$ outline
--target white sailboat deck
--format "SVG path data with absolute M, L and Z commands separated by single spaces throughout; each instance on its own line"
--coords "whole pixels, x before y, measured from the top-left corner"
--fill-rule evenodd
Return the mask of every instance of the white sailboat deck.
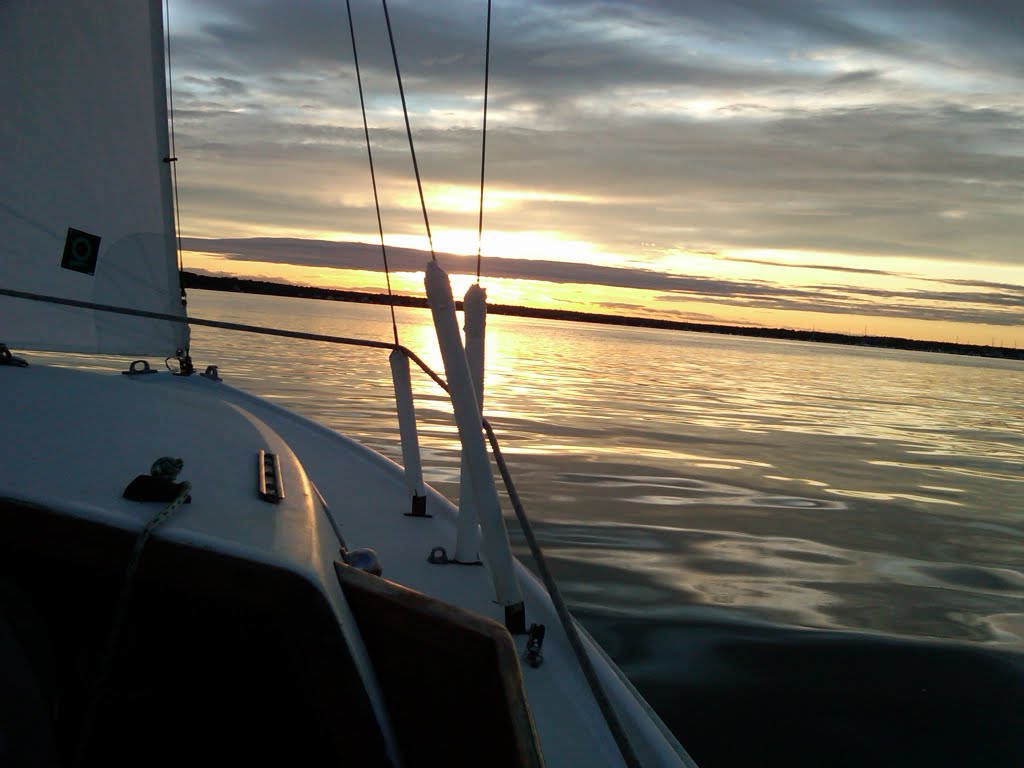
M 15 409 L 7 424 L 0 473 L 0 495 L 128 530 L 139 530 L 164 504 L 131 502 L 120 497 L 125 486 L 160 456 L 176 456 L 185 460 L 180 479 L 192 483 L 192 503 L 184 505 L 158 530 L 156 537 L 287 569 L 303 576 L 325 594 L 348 635 L 353 624 L 333 568 L 340 546 L 310 480 L 324 497 L 350 548 L 371 547 L 380 555 L 384 578 L 502 622 L 503 616 L 487 567 L 429 564 L 426 557 L 436 545 L 454 551 L 456 510 L 433 490 L 428 490 L 428 518 L 406 517 L 410 502 L 400 467 L 355 442 L 284 409 L 224 384 L 198 376 L 181 377 L 165 374 L 123 376 L 35 366 L 0 369 L 0 396 Z M 523 663 L 523 680 L 547 765 L 622 765 L 621 757 L 566 640 L 545 590 L 519 563 L 516 572 L 525 596 L 527 622 L 547 625 L 543 665 L 535 669 Z M 592 644 L 586 641 L 599 673 L 644 765 L 679 765 L 677 750 Z M 257 493 L 257 452 L 262 449 L 280 456 L 285 497 L 279 505 L 262 500 Z M 526 637 L 514 640 L 522 654 Z

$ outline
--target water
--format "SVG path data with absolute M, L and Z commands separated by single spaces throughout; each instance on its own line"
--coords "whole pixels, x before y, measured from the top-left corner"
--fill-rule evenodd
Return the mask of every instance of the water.
M 730 765 L 1024 765 L 1024 363 L 493 316 L 489 318 L 486 413 L 497 430 L 524 502 L 570 605 L 705 768 Z M 216 362 L 227 381 L 287 405 L 400 461 L 387 352 L 194 328 L 193 348 L 198 366 Z M 191 315 L 390 341 L 390 317 L 383 307 L 193 291 Z M 450 409 L 434 384 L 414 374 L 427 481 L 454 500 L 458 494 L 458 455 Z M 426 310 L 399 309 L 401 342 L 443 371 Z M 528 563 L 521 537 L 512 539 Z

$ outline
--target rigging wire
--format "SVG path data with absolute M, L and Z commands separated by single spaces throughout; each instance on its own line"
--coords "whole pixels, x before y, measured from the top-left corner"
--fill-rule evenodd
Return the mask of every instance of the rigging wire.
M 476 280 L 479 285 L 481 273 L 482 236 L 484 209 L 485 169 L 487 129 L 487 118 L 489 83 L 490 46 L 491 34 L 491 17 L 492 1 L 488 0 L 487 5 L 485 60 L 485 70 L 483 112 L 481 161 L 478 232 L 478 249 L 476 267 Z
M 74 299 L 39 294 L 0 287 L 0 295 L 52 304 L 93 310 L 128 316 L 152 319 L 187 325 L 195 325 L 262 334 L 287 338 L 292 338 L 386 349 L 390 350 L 400 346 L 389 342 L 284 330 L 224 321 L 208 320 L 196 317 L 122 307 Z
M 173 80 L 171 50 L 170 21 L 169 12 L 170 0 L 165 0 L 164 5 L 165 35 L 169 125 L 170 131 L 170 156 L 164 160 L 170 165 L 173 191 L 174 220 L 179 277 L 182 305 L 186 305 L 186 293 L 181 275 L 183 271 L 182 242 L 180 226 L 180 208 L 176 167 L 177 156 L 176 151 L 173 97 Z
M 393 60 L 401 99 L 409 146 L 418 189 L 419 196 L 432 260 L 436 262 L 437 260 L 433 244 L 432 237 L 419 168 L 416 156 L 406 100 L 400 70 L 396 46 L 386 0 L 381 0 L 384 12 Z
M 492 449 L 493 455 L 530 552 L 533 557 L 544 585 L 550 597 L 558 619 L 589 687 L 614 739 L 627 768 L 641 768 L 641 764 L 627 732 L 612 703 L 584 646 L 579 631 L 552 573 L 523 506 L 500 448 L 497 437 L 490 423 L 484 418 L 482 424 Z
M 399 337 L 395 313 L 394 297 L 392 291 L 382 221 L 380 206 L 366 112 L 364 94 L 361 81 L 361 76 L 350 0 L 346 0 L 346 5 L 354 59 L 367 152 L 380 238 L 381 250 L 387 284 L 391 317 L 395 344 L 399 344 Z M 426 216 L 425 206 L 424 215 Z

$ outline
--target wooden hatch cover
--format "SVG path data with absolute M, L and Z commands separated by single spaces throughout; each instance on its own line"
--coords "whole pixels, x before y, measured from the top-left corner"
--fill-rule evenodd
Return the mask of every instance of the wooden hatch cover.
M 516 768 L 539 768 L 543 762 L 536 732 L 527 704 L 518 656 L 511 636 L 504 626 L 490 619 L 336 561 L 335 568 L 378 677 L 405 759 L 410 765 L 489 766 Z

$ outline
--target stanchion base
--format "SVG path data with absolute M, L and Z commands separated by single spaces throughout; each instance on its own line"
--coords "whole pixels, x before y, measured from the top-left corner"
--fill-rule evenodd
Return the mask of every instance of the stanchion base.
M 426 496 L 413 496 L 412 499 L 411 511 L 405 514 L 405 516 L 411 517 L 430 518 L 433 516 L 426 513 Z

